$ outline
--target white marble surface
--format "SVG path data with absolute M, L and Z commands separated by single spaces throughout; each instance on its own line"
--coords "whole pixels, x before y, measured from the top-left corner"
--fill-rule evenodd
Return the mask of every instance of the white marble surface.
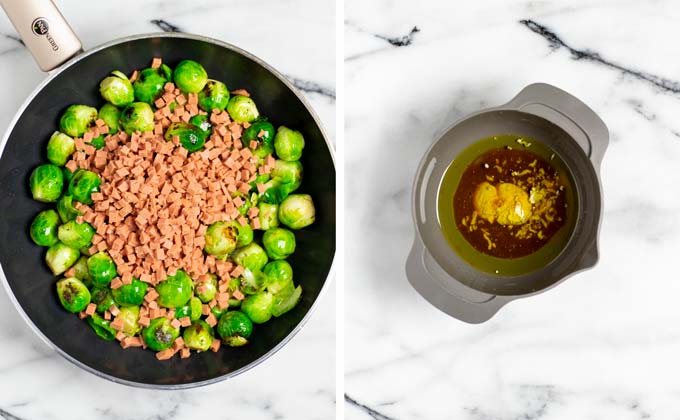
M 680 196 L 677 185 L 680 153 L 680 65 L 677 30 L 680 5 L 673 1 L 510 1 L 458 2 L 426 0 L 411 2 L 348 0 L 345 8 L 346 168 L 348 260 L 351 276 L 346 282 L 346 419 L 583 420 L 678 419 L 680 382 L 678 373 L 680 349 L 678 255 L 680 248 Z M 611 131 L 611 143 L 602 167 L 605 209 L 601 233 L 601 261 L 595 269 L 576 276 L 544 294 L 511 303 L 485 325 L 468 325 L 448 317 L 427 303 L 407 284 L 403 265 L 413 237 L 410 215 L 410 184 L 419 159 L 441 129 L 472 111 L 506 102 L 527 84 L 540 81 L 555 84 L 580 98 L 600 114 Z M 574 53 L 554 39 L 553 44 L 518 21 L 528 18 L 554 32 Z M 384 38 L 405 36 L 415 25 L 420 29 L 409 46 L 395 47 Z M 589 56 L 576 61 L 576 50 L 596 52 L 604 62 Z
M 111 383 L 80 370 L 63 359 L 41 342 L 23 322 L 11 304 L 4 290 L 0 291 L 0 419 L 17 420 L 67 419 L 71 420 L 186 419 L 210 418 L 229 419 L 330 419 L 335 411 L 335 285 L 334 281 L 322 297 L 317 310 L 303 330 L 284 348 L 257 368 L 226 382 L 193 390 L 169 392 L 142 390 Z M 335 36 L 334 29 L 335 7 L 332 1 L 299 0 L 221 1 L 147 1 L 85 2 L 74 0 L 62 0 L 57 3 L 87 48 L 124 36 L 161 30 L 150 20 L 161 19 L 185 31 L 209 36 L 233 43 L 255 54 L 297 81 L 304 88 L 321 88 L 326 95 L 307 91 L 307 96 L 320 116 L 330 137 L 334 138 L 335 112 Z M 15 31 L 4 15 L 0 12 L 0 80 L 4 80 L 3 100 L 0 104 L 0 131 L 4 130 L 19 106 L 45 75 L 38 70 L 29 54 L 15 38 Z

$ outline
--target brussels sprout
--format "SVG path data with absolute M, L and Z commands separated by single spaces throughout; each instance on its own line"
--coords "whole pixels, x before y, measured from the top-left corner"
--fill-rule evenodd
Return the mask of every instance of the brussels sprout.
M 95 232 L 94 228 L 88 222 L 77 223 L 74 219 L 59 226 L 58 231 L 58 237 L 61 242 L 70 247 L 77 249 L 90 246 Z
M 193 350 L 196 350 L 200 352 L 207 351 L 210 347 L 214 338 L 212 327 L 203 320 L 197 320 L 184 330 L 183 339 L 185 346 Z
M 204 114 L 199 114 L 190 118 L 189 122 L 203 132 L 204 135 L 207 139 L 211 135 L 212 131 L 212 124 L 210 123 L 208 115 Z
M 64 278 L 56 283 L 57 291 L 59 299 L 63 307 L 68 311 L 73 313 L 77 313 L 84 310 L 88 305 L 90 303 L 91 297 L 90 293 L 86 286 L 79 280 L 75 278 Z
M 264 158 L 274 152 L 274 142 L 275 130 L 272 124 L 265 120 L 256 120 L 247 128 L 243 131 L 242 138 L 244 144 L 249 145 L 251 141 L 255 140 L 258 144 L 257 148 L 253 152 L 254 155 L 260 158 Z
M 112 279 L 118 276 L 115 263 L 109 255 L 109 254 L 104 251 L 100 251 L 88 258 L 87 264 L 93 283 L 96 286 L 103 287 L 108 286 Z
M 204 303 L 208 303 L 214 299 L 217 292 L 217 277 L 213 274 L 208 273 L 208 280 L 202 282 L 198 282 L 195 284 L 196 288 L 196 294 L 199 299 Z M 200 286 L 200 291 L 198 290 Z
M 67 187 L 74 175 L 74 172 L 71 172 L 68 168 L 64 167 L 62 168 L 63 180 L 63 184 L 66 188 Z
M 301 185 L 303 171 L 302 164 L 298 161 L 293 161 L 291 162 L 278 159 L 275 163 L 275 167 L 272 169 L 271 178 L 289 186 L 288 191 L 289 193 L 294 191 Z
M 165 84 L 169 81 L 162 68 L 148 68 L 141 71 L 138 76 L 133 85 L 134 89 L 134 96 L 137 101 L 149 104 L 150 105 L 163 93 Z
M 296 306 L 300 299 L 302 290 L 301 286 L 297 286 L 296 288 L 292 288 L 292 284 L 288 287 L 287 287 L 274 296 L 274 301 L 271 310 L 273 316 L 278 317 L 282 315 L 290 310 L 295 306 Z
M 58 242 L 57 232 L 59 224 L 59 217 L 54 210 L 48 209 L 50 210 L 45 210 L 38 213 L 33 220 L 30 227 L 30 236 L 35 243 L 40 246 L 51 246 Z
M 315 208 L 311 196 L 307 194 L 291 194 L 281 204 L 278 211 L 278 217 L 281 223 L 292 229 L 300 229 L 310 225 L 315 221 Z
M 103 313 L 109 309 L 115 302 L 111 293 L 111 289 L 107 287 L 94 287 L 91 292 L 92 298 L 92 303 L 95 303 L 97 306 L 96 311 L 99 313 Z
M 133 278 L 130 284 L 125 284 L 118 288 L 112 290 L 112 294 L 115 301 L 119 306 L 137 306 L 142 304 L 148 287 L 147 283 L 143 282 L 138 279 L 133 277 Z
M 54 202 L 58 200 L 61 194 L 63 187 L 63 172 L 59 167 L 51 164 L 43 164 L 34 169 L 30 177 L 29 182 L 32 195 L 34 200 L 42 202 Z
M 277 260 L 269 263 L 264 267 L 263 271 L 266 275 L 267 281 L 266 287 L 269 292 L 276 294 L 293 284 L 293 273 L 292 268 L 288 262 L 284 260 Z
M 183 306 L 190 300 L 192 293 L 192 279 L 182 270 L 177 270 L 174 276 L 169 276 L 163 281 L 156 286 L 156 290 L 159 295 L 157 301 L 159 305 L 168 308 L 175 308 Z
M 222 339 L 223 343 L 232 347 L 242 346 L 248 343 L 248 337 L 252 334 L 253 325 L 250 319 L 243 312 L 237 311 L 230 311 L 225 313 L 220 317 L 216 328 L 218 334 Z
M 82 212 L 76 209 L 73 205 L 73 197 L 69 195 L 63 195 L 57 202 L 56 207 L 60 218 L 63 223 L 76 219 Z
M 281 228 L 274 228 L 264 232 L 263 238 L 263 244 L 269 258 L 273 260 L 281 260 L 286 258 L 292 254 L 295 250 L 296 245 L 295 236 L 291 231 Z
M 257 190 L 257 184 L 265 184 L 270 181 L 270 177 L 271 178 L 269 174 L 263 173 L 265 174 L 257 174 L 255 180 L 251 182 L 250 183 L 251 189 L 253 190 Z
M 99 191 L 99 187 L 101 184 L 101 178 L 94 172 L 82 169 L 78 169 L 71 179 L 68 185 L 68 194 L 78 201 L 85 204 L 92 204 L 91 194 Z
M 89 142 L 87 144 L 91 145 L 96 148 L 95 149 L 99 150 L 103 148 L 106 144 L 104 135 L 100 135 Z
M 272 309 L 274 302 L 274 295 L 267 292 L 260 293 L 248 296 L 242 301 L 241 309 L 253 323 L 260 324 L 268 321 L 272 315 Z
M 293 130 L 281 125 L 278 130 L 274 139 L 274 146 L 278 157 L 286 161 L 295 161 L 300 159 L 305 144 L 303 136 L 299 131 Z
M 60 131 L 72 137 L 82 137 L 95 123 L 98 114 L 96 108 L 91 107 L 84 105 L 79 105 L 75 104 L 70 106 L 65 110 L 60 119 Z
M 229 101 L 227 108 L 228 113 L 231 117 L 231 119 L 239 123 L 250 122 L 254 120 L 259 116 L 259 112 L 253 100 L 249 97 L 238 95 L 234 95 Z
M 238 247 L 244 246 L 252 242 L 253 238 L 253 233 L 252 228 L 248 225 L 242 225 L 235 221 L 226 222 L 222 221 L 218 221 L 209 226 L 206 232 L 204 249 L 207 253 L 218 256 L 224 256 L 234 251 Z
M 202 313 L 202 303 L 200 299 L 196 297 L 192 297 L 187 305 L 180 307 L 175 309 L 175 318 L 179 319 L 185 317 L 189 317 L 193 321 L 197 320 L 201 317 Z
M 224 83 L 209 79 L 203 88 L 198 94 L 198 104 L 200 108 L 207 112 L 215 110 L 223 111 L 227 107 L 230 97 L 229 91 Z
M 139 318 L 140 314 L 140 310 L 139 306 L 125 306 L 120 308 L 120 312 L 116 317 L 117 319 L 121 319 L 123 322 L 121 331 L 128 336 L 134 336 L 140 331 L 140 327 L 138 323 Z
M 193 93 L 199 93 L 204 87 L 208 80 L 207 73 L 201 64 L 191 60 L 183 60 L 178 64 L 173 73 L 174 81 L 177 87 L 184 92 Z
M 120 123 L 123 129 L 127 134 L 131 134 L 137 131 L 144 132 L 153 131 L 154 127 L 154 114 L 150 105 L 143 102 L 135 102 L 123 109 L 121 116 Z
M 258 215 L 260 221 L 260 225 L 262 230 L 267 230 L 279 226 L 279 221 L 278 217 L 279 205 L 260 202 L 258 205 L 259 212 Z
M 75 140 L 67 135 L 58 131 L 55 131 L 50 138 L 47 145 L 47 157 L 50 162 L 58 166 L 63 166 L 68 160 L 71 155 L 76 151 Z
M 236 263 L 252 271 L 260 271 L 268 261 L 267 255 L 263 248 L 254 242 L 236 250 L 232 257 Z
M 291 191 L 298 187 L 293 184 L 287 184 L 283 183 L 278 179 L 272 179 L 265 183 L 266 191 L 262 194 L 261 199 L 263 201 L 270 204 L 279 204 L 283 202 L 288 196 Z
M 110 326 L 110 321 L 103 318 L 96 313 L 87 318 L 87 322 L 98 336 L 103 339 L 109 341 L 114 341 L 117 331 Z
M 109 133 L 113 134 L 119 131 L 119 122 L 121 114 L 120 110 L 115 106 L 109 103 L 105 103 L 99 110 L 98 114 L 98 118 L 104 121 L 109 128 Z
M 175 122 L 169 126 L 165 133 L 165 139 L 171 142 L 176 135 L 178 137 L 181 145 L 190 152 L 194 152 L 202 149 L 205 143 L 206 139 L 204 132 L 199 128 L 191 124 L 183 122 Z
M 256 205 L 258 197 L 256 192 L 249 195 L 244 193 L 237 191 L 232 194 L 232 198 L 239 197 L 243 200 L 243 204 L 237 208 L 239 212 L 242 216 L 246 216 L 249 209 Z
M 133 87 L 126 75 L 121 72 L 116 70 L 111 72 L 111 75 L 105 78 L 100 82 L 99 89 L 101 96 L 107 101 L 116 106 L 125 106 L 133 102 L 135 98 Z
M 73 277 L 74 277 L 82 281 L 88 288 L 92 286 L 92 281 L 87 264 L 87 257 L 81 256 L 72 267 L 74 269 L 74 273 Z
M 228 311 L 228 307 L 222 309 L 221 310 L 217 304 L 210 309 L 211 313 L 215 316 L 216 319 L 220 319 L 221 316 Z
M 80 255 L 78 250 L 69 247 L 61 242 L 57 242 L 48 249 L 45 258 L 47 264 L 55 276 L 63 273 L 77 261 Z
M 148 326 L 142 330 L 142 336 L 147 346 L 154 351 L 161 351 L 170 347 L 178 336 L 180 332 L 178 328 L 173 327 L 170 320 L 164 317 L 161 317 L 151 320 Z
M 262 271 L 258 270 L 253 271 L 248 268 L 247 267 L 241 277 L 240 284 L 240 288 L 244 293 L 249 294 L 256 294 L 262 292 L 265 288 L 268 282 L 268 278 Z

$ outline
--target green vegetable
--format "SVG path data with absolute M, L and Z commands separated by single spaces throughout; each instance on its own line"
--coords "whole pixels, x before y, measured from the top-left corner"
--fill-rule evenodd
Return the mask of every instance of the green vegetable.
M 64 166 L 72 154 L 76 151 L 75 140 L 67 135 L 58 131 L 55 131 L 50 138 L 47 145 L 47 157 L 49 161 L 55 165 L 60 166 Z
M 62 115 L 60 119 L 60 131 L 72 137 L 82 137 L 95 123 L 98 114 L 96 108 L 75 104 L 68 107 Z
M 178 336 L 180 332 L 179 329 L 173 327 L 170 320 L 164 317 L 159 317 L 150 321 L 149 326 L 142 330 L 142 334 L 144 341 L 149 348 L 155 351 L 161 351 L 170 347 Z
M 92 286 L 92 281 L 87 264 L 87 257 L 81 256 L 72 267 L 74 269 L 74 273 L 73 277 L 74 277 L 82 281 L 88 288 Z
M 106 144 L 104 135 L 101 135 L 91 140 L 88 144 L 92 145 L 95 149 L 99 150 L 103 148 Z
M 63 195 L 57 202 L 56 207 L 60 218 L 63 223 L 76 219 L 82 213 L 73 206 L 73 197 L 69 195 Z
M 220 319 L 220 318 L 223 314 L 227 312 L 228 308 L 220 309 L 218 305 L 215 305 L 210 309 L 212 314 L 214 315 L 216 319 Z
M 234 121 L 241 123 L 254 121 L 259 116 L 259 112 L 253 100 L 249 97 L 238 95 L 234 95 L 229 101 L 227 108 L 229 114 Z
M 125 335 L 130 336 L 134 336 L 140 331 L 140 327 L 138 322 L 140 315 L 140 310 L 139 306 L 125 306 L 120 308 L 120 313 L 115 317 L 123 320 L 123 325 L 121 330 Z
M 63 307 L 68 311 L 73 313 L 77 313 L 84 310 L 88 305 L 90 303 L 91 297 L 90 293 L 86 286 L 79 280 L 75 278 L 64 278 L 56 283 L 58 297 Z
M 210 347 L 214 338 L 213 335 L 213 328 L 203 320 L 197 320 L 184 330 L 183 339 L 185 346 L 193 350 L 202 351 L 207 351 Z
M 154 113 L 150 105 L 144 102 L 134 102 L 123 109 L 121 116 L 120 123 L 123 129 L 128 135 L 138 131 L 143 132 L 153 131 L 154 127 Z
M 103 79 L 100 83 L 99 91 L 102 97 L 107 101 L 116 106 L 124 106 L 128 105 L 134 101 L 135 96 L 132 84 L 129 80 L 126 75 L 117 70 L 110 73 L 111 75 Z
M 275 228 L 265 231 L 263 238 L 263 244 L 269 258 L 273 260 L 281 260 L 286 258 L 294 252 L 296 246 L 295 235 L 289 230 L 281 228 Z
M 87 318 L 87 322 L 99 337 L 103 339 L 109 341 L 113 341 L 115 338 L 116 332 L 117 331 L 110 326 L 110 321 L 104 319 L 96 313 Z
M 104 287 L 108 286 L 112 279 L 118 275 L 115 264 L 111 257 L 104 251 L 100 251 L 88 258 L 87 264 L 94 286 Z
M 92 303 L 95 303 L 97 306 L 96 311 L 99 313 L 103 313 L 109 309 L 113 305 L 115 305 L 115 302 L 111 293 L 111 289 L 107 287 L 94 287 L 91 292 L 92 298 Z
M 311 197 L 307 194 L 291 194 L 281 204 L 279 207 L 278 214 L 279 221 L 288 227 L 295 230 L 303 228 L 312 224 L 315 219 L 315 208 Z
M 268 155 L 273 154 L 274 150 L 274 142 L 275 130 L 272 124 L 265 120 L 256 120 L 247 128 L 243 131 L 242 138 L 244 144 L 249 146 L 251 141 L 254 140 L 258 143 L 258 147 L 253 152 L 254 155 L 260 158 L 264 158 Z M 258 136 L 260 132 L 263 132 L 262 137 Z
M 187 305 L 180 307 L 175 309 L 175 318 L 179 319 L 188 316 L 193 321 L 200 319 L 202 312 L 202 303 L 200 299 L 196 297 L 192 297 Z
M 148 68 L 141 71 L 138 76 L 133 85 L 134 89 L 134 96 L 137 101 L 149 104 L 150 105 L 163 93 L 165 84 L 169 81 L 163 68 Z
M 184 92 L 193 93 L 199 93 L 204 87 L 208 80 L 207 73 L 201 64 L 191 60 L 182 60 L 177 66 L 173 74 L 174 80 L 177 87 Z
M 211 135 L 212 131 L 212 125 L 209 120 L 208 114 L 198 114 L 190 118 L 189 122 L 203 132 L 205 138 L 207 138 Z
M 253 242 L 236 250 L 232 256 L 233 260 L 238 264 L 253 271 L 260 271 L 268 261 L 267 255 L 263 248 Z
M 148 284 L 134 277 L 133 278 L 131 284 L 125 284 L 118 288 L 112 290 L 112 294 L 115 301 L 118 306 L 137 306 L 142 304 L 148 287 Z
M 223 343 L 229 346 L 234 347 L 242 346 L 248 343 L 248 339 L 252 333 L 253 325 L 251 321 L 243 312 L 237 311 L 230 311 L 223 314 L 219 319 L 216 329 L 217 329 L 217 333 L 222 339 Z
M 74 220 L 71 220 L 58 227 L 58 237 L 61 242 L 70 247 L 77 249 L 91 246 L 91 241 L 95 233 L 94 228 L 86 222 L 78 223 Z
M 293 184 L 286 184 L 277 179 L 272 179 L 265 183 L 266 190 L 261 198 L 264 202 L 272 204 L 279 204 L 283 202 L 287 197 L 297 186 Z
M 191 153 L 202 149 L 206 141 L 206 137 L 203 131 L 199 128 L 191 124 L 183 122 L 173 122 L 168 128 L 165 133 L 165 139 L 168 141 L 172 141 L 175 136 L 179 137 L 180 144 Z
M 273 305 L 271 309 L 272 315 L 278 317 L 291 310 L 295 306 L 296 306 L 300 299 L 302 290 L 301 286 L 297 286 L 296 288 L 293 288 L 291 283 L 291 286 L 284 289 L 275 295 Z
M 82 169 L 80 169 L 75 172 L 68 185 L 68 194 L 78 201 L 85 204 L 92 204 L 91 194 L 99 191 L 99 187 L 101 184 L 101 178 L 94 172 Z
M 305 143 L 302 134 L 298 131 L 290 129 L 282 125 L 278 130 L 274 139 L 274 146 L 278 157 L 286 161 L 295 161 L 300 159 Z
M 58 166 L 50 164 L 43 164 L 34 169 L 30 177 L 29 182 L 32 195 L 34 200 L 42 202 L 53 202 L 57 201 L 61 194 L 63 187 L 63 172 Z
M 217 277 L 213 274 L 208 273 L 208 280 L 196 284 L 196 294 L 199 299 L 204 303 L 208 303 L 214 299 L 217 292 Z M 197 287 L 201 287 L 201 291 L 199 292 Z
M 56 211 L 50 209 L 48 210 L 44 210 L 38 213 L 33 220 L 30 227 L 30 235 L 33 241 L 40 246 L 52 246 L 58 242 L 57 231 L 59 224 L 59 218 Z
M 272 317 L 272 309 L 274 302 L 274 295 L 267 292 L 260 293 L 248 296 L 243 301 L 241 307 L 241 311 L 243 311 L 253 323 L 260 324 L 267 322 Z
M 289 193 L 295 191 L 300 185 L 302 181 L 303 168 L 299 161 L 293 161 L 291 162 L 278 159 L 275 163 L 275 167 L 272 169 L 271 176 L 272 179 L 288 186 L 287 190 Z
M 121 114 L 120 110 L 115 106 L 109 103 L 105 103 L 100 109 L 98 113 L 98 118 L 103 120 L 109 128 L 109 133 L 113 134 L 119 131 L 119 122 Z
M 240 288 L 244 293 L 249 294 L 256 294 L 262 292 L 265 288 L 268 282 L 267 276 L 263 272 L 259 270 L 253 270 L 246 268 L 243 273 L 240 280 Z
M 279 221 L 278 217 L 279 205 L 260 202 L 258 205 L 259 212 L 258 215 L 260 221 L 261 229 L 266 230 L 279 226 Z
M 222 111 L 226 108 L 230 98 L 230 95 L 226 85 L 221 82 L 213 80 L 208 80 L 204 87 L 198 94 L 198 106 L 205 111 L 209 113 L 213 110 L 217 110 Z
M 207 253 L 218 256 L 224 256 L 234 251 L 237 247 L 244 246 L 252 242 L 253 238 L 253 233 L 252 228 L 248 225 L 241 226 L 239 222 L 233 221 L 227 222 L 219 221 L 210 225 L 207 230 L 205 236 L 205 242 L 204 249 Z
M 182 270 L 177 270 L 174 276 L 169 276 L 155 287 L 159 295 L 157 301 L 159 305 L 168 308 L 175 308 L 183 306 L 190 300 L 192 293 L 192 279 Z
M 48 249 L 45 258 L 47 264 L 55 276 L 63 273 L 77 261 L 80 255 L 78 250 L 69 247 L 61 242 L 57 242 Z
M 292 268 L 288 262 L 284 260 L 278 260 L 267 263 L 263 270 L 266 276 L 267 280 L 266 286 L 268 291 L 274 294 L 276 294 L 288 287 L 293 285 L 293 273 Z

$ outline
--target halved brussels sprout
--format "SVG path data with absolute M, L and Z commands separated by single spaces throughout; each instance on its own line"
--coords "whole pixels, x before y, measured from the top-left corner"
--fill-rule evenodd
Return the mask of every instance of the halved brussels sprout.
M 301 229 L 312 224 L 315 220 L 315 208 L 311 196 L 307 194 L 291 194 L 283 201 L 279 207 L 278 213 L 278 217 L 281 223 L 292 229 Z
M 195 282 L 196 290 L 196 294 L 199 299 L 204 303 L 208 303 L 214 299 L 217 292 L 217 287 L 218 285 L 217 278 L 214 274 L 208 273 L 208 280 L 201 282 Z M 200 286 L 200 291 L 198 290 Z
M 243 312 L 237 311 L 228 311 L 221 316 L 216 327 L 218 335 L 222 338 L 223 343 L 232 347 L 242 346 L 248 343 L 248 339 L 252 333 L 253 325 L 250 319 Z
M 144 132 L 153 131 L 154 127 L 154 114 L 150 105 L 144 102 L 134 102 L 123 109 L 121 116 L 120 123 L 124 131 L 128 134 L 132 134 L 137 131 Z
M 214 338 L 212 327 L 203 320 L 197 320 L 184 330 L 183 339 L 185 346 L 193 350 L 202 351 L 207 351 L 210 347 Z
M 83 311 L 88 305 L 90 303 L 91 297 L 90 293 L 86 286 L 79 280 L 75 278 L 64 278 L 56 283 L 57 293 L 62 306 L 69 312 L 76 313 Z
M 47 157 L 49 161 L 55 165 L 60 166 L 64 166 L 72 154 L 76 151 L 75 140 L 69 136 L 56 130 L 50 138 L 47 145 Z
M 98 114 L 97 109 L 89 106 L 75 104 L 70 106 L 65 110 L 60 119 L 60 131 L 72 137 L 82 137 L 95 123 Z
M 246 267 L 240 279 L 240 288 L 243 293 L 248 294 L 254 294 L 262 292 L 265 288 L 268 282 L 267 276 L 263 272 L 259 270 L 253 271 Z
M 103 313 L 109 309 L 115 302 L 111 293 L 111 289 L 107 287 L 94 287 L 91 292 L 92 299 L 92 303 L 95 303 L 97 306 L 96 311 L 99 313 Z
M 303 135 L 298 131 L 290 129 L 282 125 L 277 131 L 274 141 L 274 146 L 278 157 L 283 160 L 288 161 L 294 161 L 299 160 L 302 155 L 303 149 L 305 145 Z
M 289 230 L 281 228 L 275 228 L 265 231 L 263 238 L 263 244 L 269 258 L 273 260 L 281 260 L 286 258 L 295 251 L 296 244 L 295 235 Z
M 190 93 L 199 93 L 204 87 L 208 80 L 207 73 L 201 64 L 191 60 L 182 60 L 177 66 L 173 74 L 175 84 L 182 91 Z
M 199 128 L 192 124 L 183 122 L 173 122 L 167 129 L 165 133 L 165 139 L 171 142 L 176 135 L 178 137 L 181 145 L 190 152 L 194 152 L 202 149 L 206 141 L 206 137 L 203 131 Z
M 164 317 L 161 317 L 151 320 L 148 326 L 142 330 L 142 336 L 147 346 L 154 351 L 161 351 L 170 347 L 178 336 L 180 332 L 178 328 L 173 327 L 170 320 Z
M 113 134 L 119 131 L 119 123 L 121 112 L 117 107 L 109 103 L 105 103 L 99 110 L 98 115 L 98 119 L 102 119 L 109 128 L 109 133 Z
M 92 286 L 92 281 L 87 264 L 87 257 L 81 256 L 72 267 L 74 269 L 74 273 L 73 277 L 74 277 L 80 280 L 89 288 Z
M 274 142 L 275 130 L 272 124 L 265 120 L 256 120 L 247 128 L 243 131 L 242 138 L 244 144 L 249 146 L 251 141 L 255 140 L 258 144 L 258 147 L 253 152 L 254 155 L 260 158 L 264 158 L 268 155 L 273 154 L 274 150 Z
M 238 264 L 253 271 L 260 271 L 268 261 L 267 255 L 263 248 L 255 243 L 253 242 L 236 250 L 232 256 L 232 259 Z
M 267 290 L 275 295 L 293 283 L 293 273 L 291 265 L 286 260 L 278 260 L 267 263 L 263 270 L 267 279 Z
M 33 220 L 30 227 L 30 236 L 35 243 L 40 246 L 51 246 L 58 242 L 58 238 L 57 233 L 59 225 L 59 217 L 56 211 L 50 209 L 48 210 L 44 210 L 38 213 Z
M 264 202 L 260 202 L 258 205 L 259 212 L 258 215 L 260 221 L 260 225 L 262 230 L 267 230 L 279 226 L 279 221 L 278 217 L 279 205 L 275 204 L 271 204 Z
M 57 242 L 48 249 L 45 258 L 47 264 L 55 276 L 63 273 L 77 261 L 80 255 L 79 251 L 68 246 L 60 242 Z
M 210 225 L 207 230 L 205 236 L 205 241 L 204 250 L 208 253 L 219 257 L 227 255 L 234 251 L 238 247 L 248 245 L 253 239 L 253 233 L 252 228 L 248 225 L 241 226 L 238 222 L 234 221 L 227 222 L 219 221 Z
M 226 108 L 230 98 L 230 93 L 225 84 L 219 81 L 209 79 L 203 88 L 198 94 L 198 104 L 200 108 L 207 112 L 215 110 L 223 111 Z
M 119 306 L 137 306 L 142 304 L 148 287 L 148 284 L 134 277 L 133 278 L 131 284 L 125 284 L 118 288 L 112 290 L 112 294 L 115 301 Z
M 50 164 L 43 164 L 34 169 L 30 177 L 29 182 L 32 195 L 34 200 L 42 202 L 54 202 L 58 200 L 61 194 L 63 187 L 63 172 L 58 166 Z
M 100 83 L 99 90 L 102 97 L 107 101 L 116 106 L 125 106 L 133 102 L 135 98 L 133 87 L 126 75 L 121 72 L 116 70 L 111 72 L 111 75 L 103 79 Z
M 90 246 L 95 232 L 94 228 L 88 222 L 78 223 L 74 220 L 71 220 L 58 227 L 58 237 L 61 242 L 70 247 L 77 249 Z
M 165 73 L 163 68 L 148 68 L 141 71 L 138 76 L 133 85 L 134 91 L 134 96 L 137 101 L 149 104 L 150 105 L 163 93 L 165 85 L 169 80 Z
M 109 341 L 113 341 L 117 333 L 115 329 L 110 326 L 110 321 L 103 318 L 96 313 L 87 318 L 87 322 L 98 336 L 103 339 Z
M 227 108 L 229 114 L 233 120 L 239 123 L 250 122 L 258 118 L 259 112 L 253 100 L 249 97 L 238 95 L 234 95 L 229 101 Z
M 179 319 L 188 316 L 193 321 L 200 319 L 202 312 L 202 303 L 200 299 L 196 297 L 192 297 L 187 305 L 180 307 L 175 309 L 175 318 Z
M 272 317 L 272 308 L 274 304 L 274 295 L 268 292 L 263 292 L 248 296 L 244 299 L 241 305 L 241 311 L 247 315 L 253 323 L 260 324 L 267 322 Z
M 177 270 L 174 276 L 169 276 L 163 281 L 156 286 L 156 290 L 159 295 L 157 301 L 160 306 L 168 308 L 174 308 L 181 307 L 187 304 L 191 297 L 193 289 L 193 284 L 191 278 L 182 270 Z
M 74 220 L 83 213 L 76 209 L 73 204 L 73 197 L 69 195 L 62 195 L 62 197 L 58 200 L 56 205 L 57 211 L 62 222 L 65 223 L 69 221 Z
M 104 287 L 108 286 L 112 279 L 118 276 L 115 263 L 109 255 L 109 254 L 104 251 L 100 251 L 88 258 L 87 264 L 94 286 Z
M 78 201 L 85 204 L 92 204 L 91 194 L 99 191 L 99 187 L 101 184 L 101 178 L 94 172 L 82 169 L 80 169 L 75 172 L 68 185 L 68 194 Z
M 278 317 L 289 311 L 296 306 L 299 301 L 301 297 L 302 289 L 299 285 L 293 289 L 292 284 L 288 287 L 287 287 L 274 296 L 274 301 L 271 310 L 273 316 Z
M 198 114 L 190 118 L 189 123 L 193 125 L 203 132 L 206 139 L 211 135 L 212 131 L 212 125 L 207 114 Z
M 116 318 L 121 319 L 123 323 L 121 331 L 128 336 L 133 336 L 137 334 L 140 330 L 140 326 L 138 322 L 140 315 L 140 306 L 124 306 L 119 309 L 120 311 Z

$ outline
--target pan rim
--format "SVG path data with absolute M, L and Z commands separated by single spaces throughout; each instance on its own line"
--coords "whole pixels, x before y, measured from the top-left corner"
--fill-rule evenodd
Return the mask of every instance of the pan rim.
M 116 45 L 136 40 L 154 38 L 178 38 L 194 40 L 208 43 L 222 47 L 237 53 L 253 61 L 264 68 L 278 79 L 299 99 L 318 127 L 329 151 L 333 165 L 333 170 L 337 173 L 336 168 L 335 151 L 317 114 L 303 95 L 286 76 L 255 55 L 230 43 L 201 35 L 175 32 L 151 32 L 153 33 L 138 34 L 112 40 L 78 54 L 48 73 L 47 77 L 37 85 L 17 110 L 0 140 L 0 157 L 19 119 L 36 96 L 61 73 L 76 63 L 96 53 Z M 17 299 L 0 264 L 0 281 L 10 300 L 24 321 L 35 334 L 49 347 L 54 350 L 65 359 L 80 368 L 98 377 L 123 385 L 140 388 L 163 390 L 175 390 L 195 388 L 209 385 L 223 381 L 239 375 L 257 366 L 268 359 L 291 341 L 306 324 L 317 309 L 321 299 L 326 293 L 330 283 L 334 278 L 337 245 L 333 252 L 330 268 L 319 293 L 310 308 L 293 330 L 287 335 L 275 346 L 267 352 L 249 364 L 226 374 L 202 381 L 179 384 L 152 384 L 122 379 L 100 371 L 83 363 L 67 353 L 49 339 L 30 319 Z

